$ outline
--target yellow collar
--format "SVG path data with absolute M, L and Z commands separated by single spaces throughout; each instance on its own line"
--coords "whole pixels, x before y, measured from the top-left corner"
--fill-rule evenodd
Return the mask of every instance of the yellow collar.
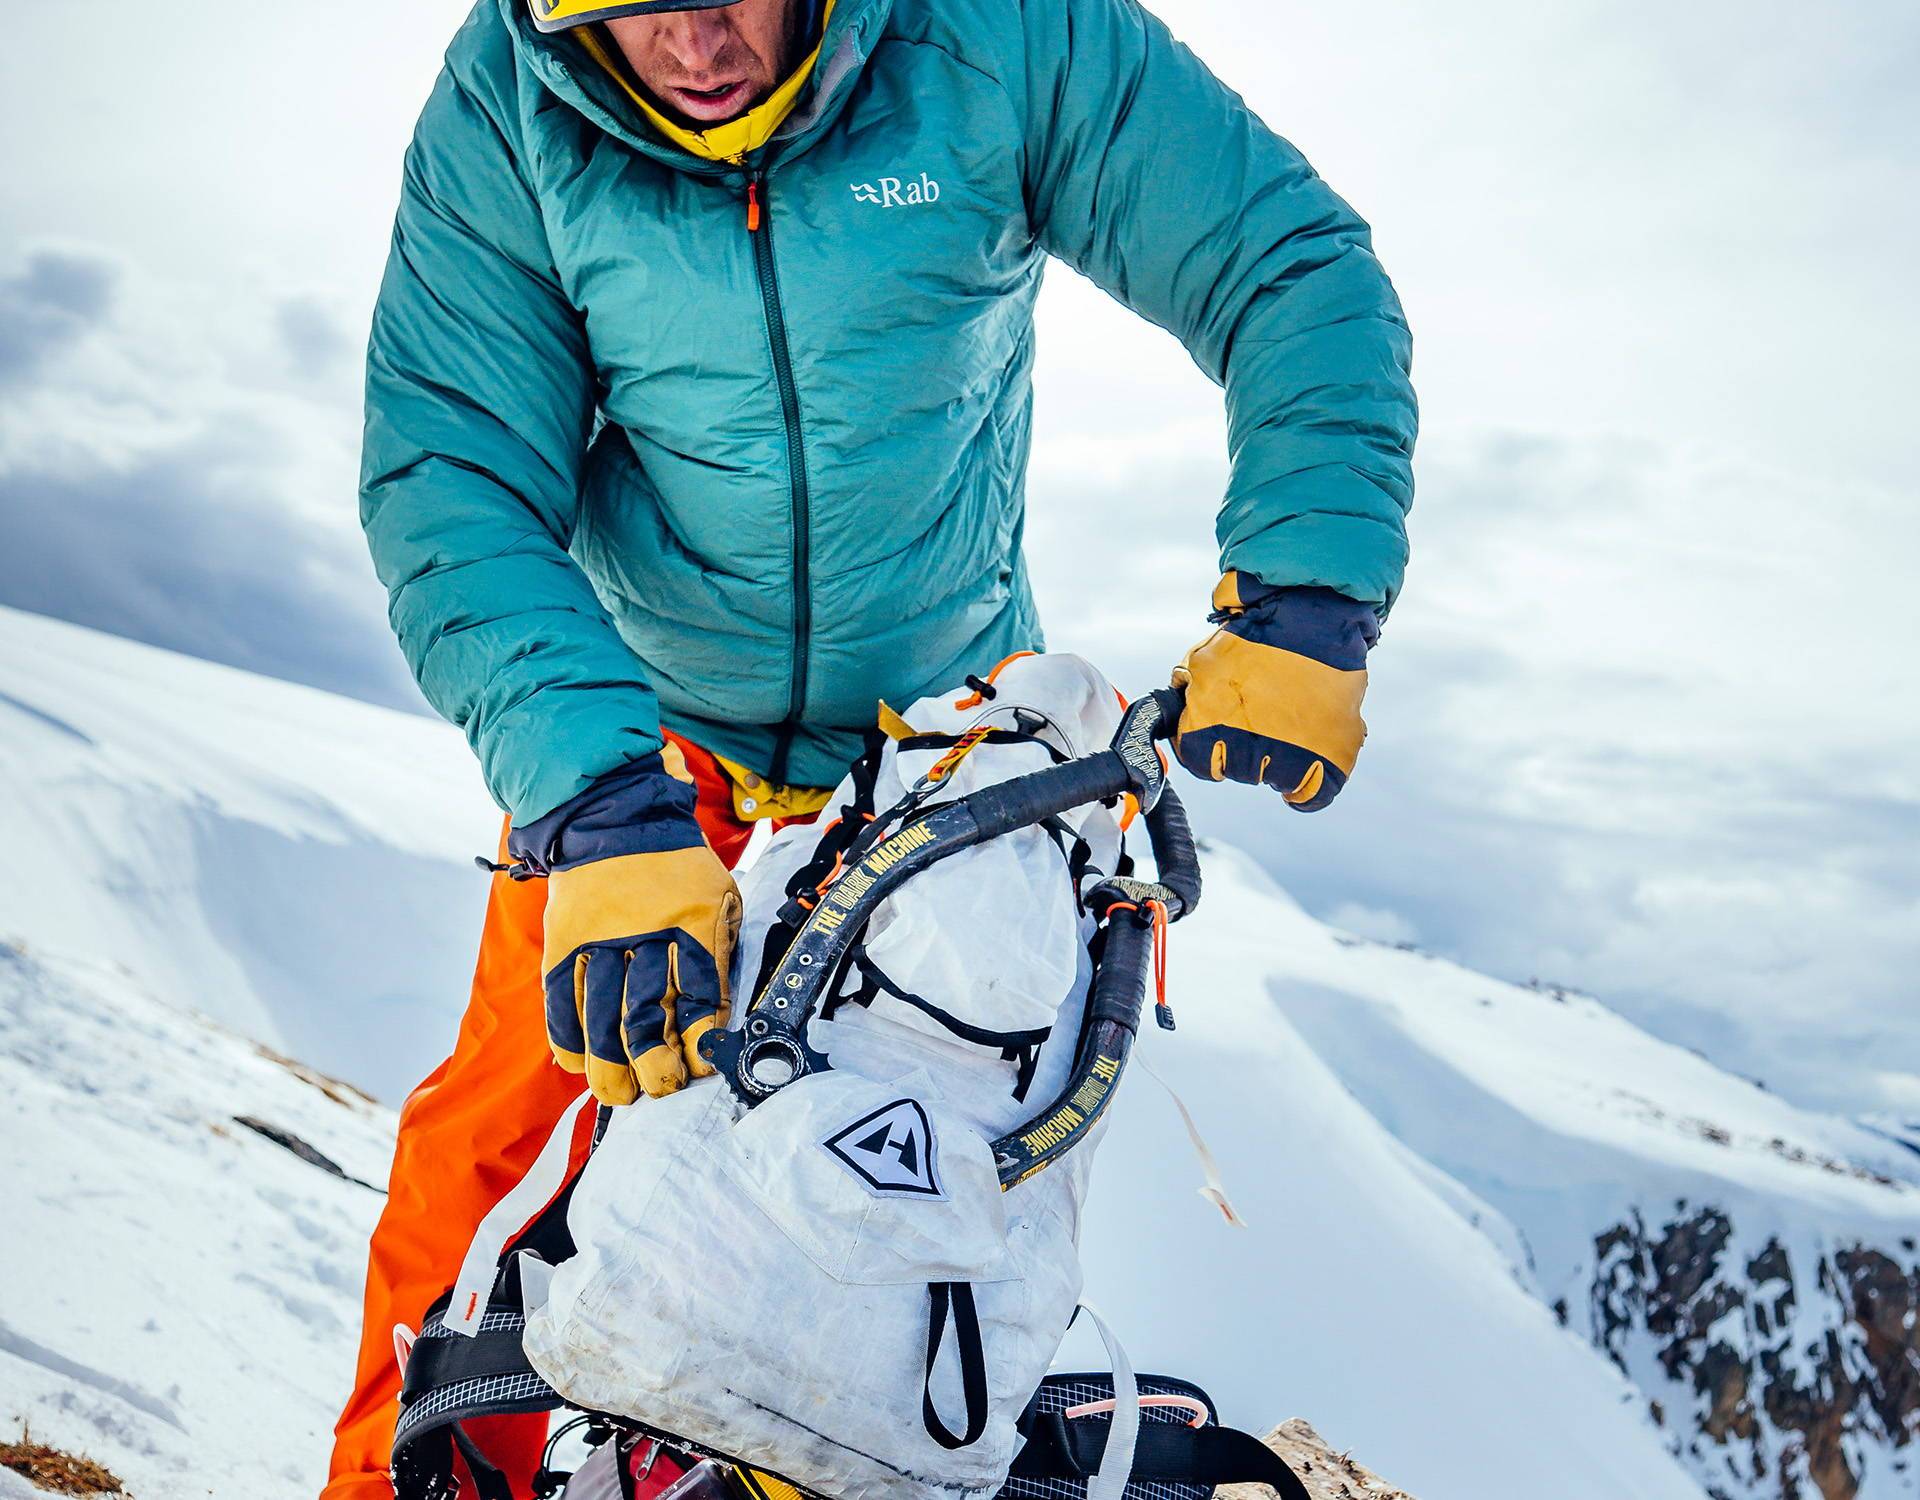
M 809 816 L 821 810 L 830 802 L 833 789 L 793 786 L 770 782 L 740 763 L 717 754 L 713 757 L 727 774 L 731 785 L 734 816 L 743 823 L 768 818 L 789 818 Z
M 672 121 L 630 81 L 628 71 L 608 49 L 597 25 L 582 26 L 577 34 L 588 52 L 618 83 L 655 128 L 672 143 L 703 159 L 739 163 L 746 155 L 762 147 L 786 119 L 817 62 L 821 48 L 818 43 L 789 76 L 761 103 L 738 118 L 696 132 Z M 834 0 L 827 0 L 821 19 L 821 31 L 823 39 L 832 14 Z

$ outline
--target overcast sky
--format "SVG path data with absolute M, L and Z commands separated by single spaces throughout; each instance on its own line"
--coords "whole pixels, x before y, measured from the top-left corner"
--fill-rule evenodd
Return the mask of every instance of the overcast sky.
M 1423 422 L 1410 584 L 1374 658 L 1370 741 L 1357 778 L 1331 815 L 1285 816 L 1272 798 L 1206 788 L 1191 797 L 1200 824 L 1257 849 L 1310 908 L 1374 936 L 1418 943 L 1508 975 L 1573 984 L 1791 1095 L 1844 1110 L 1920 1110 L 1920 683 L 1916 683 L 1920 292 L 1920 10 L 1907 0 L 1811 7 L 1771 0 L 1279 4 L 1186 0 L 1162 14 L 1368 217 L 1413 321 Z M 409 129 L 464 5 L 419 0 L 380 13 L 339 6 L 184 7 L 106 0 L 11 16 L 0 81 L 0 599 L 394 704 L 413 700 L 353 521 L 360 353 Z M 1214 564 L 1209 519 L 1225 473 L 1220 398 L 1172 342 L 1058 269 L 1043 301 L 1031 548 L 1052 637 L 1143 687 L 1200 631 Z

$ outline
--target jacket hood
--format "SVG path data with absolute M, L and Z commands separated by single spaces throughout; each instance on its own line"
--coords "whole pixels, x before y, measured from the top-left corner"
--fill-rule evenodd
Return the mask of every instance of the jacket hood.
M 729 163 L 704 160 L 662 136 L 576 38 L 567 32 L 545 34 L 536 26 L 525 0 L 497 0 L 516 50 L 529 70 L 553 93 L 625 144 L 674 167 L 711 174 L 730 170 Z M 802 96 L 768 143 L 753 155 L 761 164 L 782 159 L 804 150 L 838 115 L 886 23 L 894 0 L 837 0 L 828 14 L 818 60 Z

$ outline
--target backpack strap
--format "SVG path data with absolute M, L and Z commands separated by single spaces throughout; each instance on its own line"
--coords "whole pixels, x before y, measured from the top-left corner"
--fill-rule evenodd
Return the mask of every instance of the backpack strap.
M 1084 914 L 1086 907 L 1082 886 L 1091 863 L 1092 848 L 1089 842 L 1070 828 L 1062 817 L 1055 816 L 1043 820 L 1039 825 L 1051 838 L 1067 862 L 1069 882 L 1073 891 L 1077 911 Z
M 398 1500 L 450 1500 L 457 1492 L 454 1465 L 456 1451 L 467 1465 L 478 1500 L 512 1500 L 503 1477 L 482 1456 L 463 1428 L 466 1421 L 484 1416 L 555 1411 L 567 1403 L 533 1368 L 522 1345 L 525 1322 L 521 1290 L 521 1250 L 553 1264 L 575 1253 L 565 1216 L 574 1185 L 569 1181 L 510 1243 L 477 1310 L 451 1327 L 447 1318 L 456 1293 L 444 1293 L 430 1308 L 405 1360 L 391 1460 L 393 1483 Z M 576 1112 L 569 1110 L 559 1134 L 570 1134 Z M 460 1294 L 464 1311 L 470 1292 Z
M 570 1185 L 573 1138 L 582 1114 L 594 1106 L 594 1097 L 585 1091 L 562 1112 L 529 1170 L 489 1210 L 474 1233 L 458 1273 L 442 1322 L 449 1333 L 474 1334 L 492 1300 L 488 1290 L 495 1287 L 510 1241 L 524 1234 Z M 596 1120 L 595 1143 L 604 1121 Z
M 1189 1483 L 1208 1489 L 1225 1483 L 1248 1482 L 1269 1485 L 1284 1500 L 1312 1500 L 1301 1481 L 1271 1448 L 1250 1433 L 1209 1423 L 1197 1428 L 1174 1422 L 1142 1423 L 1136 1438 L 1128 1484 L 1147 1482 Z M 1013 1462 L 1009 1480 L 1088 1480 L 1098 1471 L 1113 1425 L 1110 1420 L 1090 1417 L 1069 1420 L 1061 1412 L 1039 1413 L 1030 1410 L 1020 1428 L 1027 1441 Z
M 504 1474 L 487 1460 L 459 1422 L 449 1424 L 451 1437 L 474 1482 L 477 1500 L 513 1500 L 511 1488 Z
M 979 732 L 974 739 L 974 744 L 1038 744 L 1047 751 L 1052 762 L 1058 765 L 1068 758 L 1059 748 L 1033 730 L 1022 728 L 1010 729 L 995 727 Z M 954 748 L 967 736 L 961 733 L 929 732 L 912 734 L 895 742 L 900 752 L 936 749 L 943 750 Z
M 930 1301 L 923 1390 L 923 1423 L 928 1434 L 944 1449 L 954 1450 L 971 1445 L 983 1435 L 990 1413 L 983 1341 L 973 1292 L 969 1283 L 948 1281 L 929 1284 Z M 932 1393 L 932 1377 L 951 1312 L 956 1339 L 965 1408 L 965 1427 L 959 1435 L 951 1431 L 940 1417 Z
M 863 939 L 850 950 L 848 958 L 861 980 L 860 989 L 831 997 L 822 1007 L 822 1019 L 829 1019 L 842 1004 L 866 1006 L 883 993 L 929 1017 L 957 1038 L 977 1046 L 998 1049 L 1003 1060 L 1015 1063 L 1016 1074 L 1012 1097 L 1023 1103 L 1034 1078 L 1040 1049 L 1051 1034 L 1051 1026 L 1015 1031 L 996 1031 L 970 1023 L 922 997 L 899 986 L 871 959 Z

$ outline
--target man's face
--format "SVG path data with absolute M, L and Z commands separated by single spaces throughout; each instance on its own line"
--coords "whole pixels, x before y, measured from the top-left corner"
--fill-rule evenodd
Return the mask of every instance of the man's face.
M 765 99 L 799 62 L 801 0 L 739 0 L 725 7 L 619 18 L 605 23 L 637 79 L 670 114 L 697 128 L 735 119 Z

